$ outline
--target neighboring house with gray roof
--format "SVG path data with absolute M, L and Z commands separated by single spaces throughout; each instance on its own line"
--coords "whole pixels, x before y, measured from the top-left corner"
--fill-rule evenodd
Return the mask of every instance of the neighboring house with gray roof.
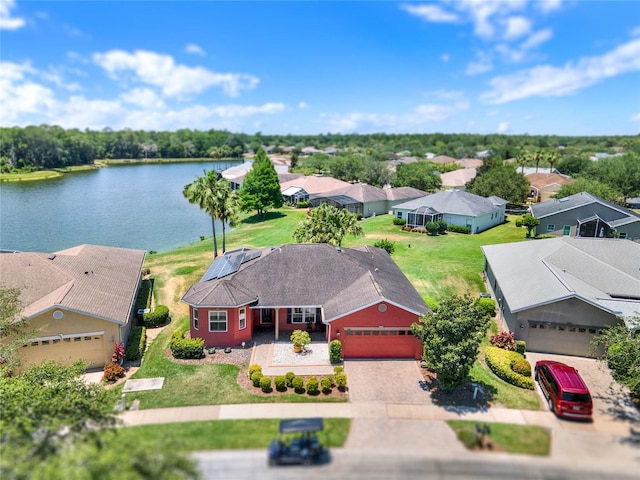
M 459 190 L 447 190 L 397 205 L 393 209 L 394 217 L 406 220 L 410 228 L 423 227 L 427 222 L 442 219 L 449 225 L 465 226 L 470 228 L 472 233 L 478 233 L 504 222 L 507 201 L 496 197 L 487 198 Z
M 640 315 L 640 244 L 628 240 L 564 237 L 486 246 L 482 247 L 485 257 L 485 272 L 488 283 L 496 298 L 507 329 L 514 332 L 516 339 L 527 341 L 527 350 L 570 355 L 591 356 L 590 342 L 600 329 L 623 322 L 630 328 L 639 328 L 630 320 Z
M 336 248 L 327 244 L 289 244 L 278 247 L 256 250 L 242 249 L 227 253 L 214 261 L 198 283 L 192 285 L 181 299 L 190 307 L 190 336 L 203 338 L 207 347 L 236 345 L 252 340 L 255 330 L 271 330 L 276 340 L 288 340 L 291 331 L 295 329 L 308 329 L 323 332 L 325 340 L 341 339 L 344 358 L 369 357 L 401 357 L 420 358 L 422 353 L 420 342 L 410 334 L 410 327 L 428 308 L 418 293 L 387 253 L 383 249 L 367 246 L 355 248 Z
M 24 364 L 40 363 L 45 360 L 54 360 L 69 364 L 80 359 L 88 361 L 90 367 L 101 367 L 110 362 L 114 349 L 114 342 L 126 342 L 135 318 L 134 306 L 140 282 L 145 251 L 93 245 L 81 245 L 76 247 L 54 253 L 18 252 L 0 253 L 0 267 L 2 288 L 19 288 L 20 294 L 19 299 L 24 307 L 20 315 L 27 320 L 29 330 L 35 330 L 37 337 L 22 349 L 21 354 Z
M 540 224 L 536 229 L 536 234 L 547 234 L 584 237 L 603 237 L 608 238 L 616 236 L 625 239 L 640 240 L 640 214 L 597 197 L 586 192 L 583 192 L 559 199 L 555 198 L 530 206 L 531 215 L 540 220 Z

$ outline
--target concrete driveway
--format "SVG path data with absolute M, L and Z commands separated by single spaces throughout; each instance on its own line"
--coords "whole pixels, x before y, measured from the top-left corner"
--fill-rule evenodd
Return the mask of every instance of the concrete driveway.
M 619 422 L 621 427 L 621 433 L 627 428 L 624 422 L 640 422 L 640 413 L 634 407 L 625 393 L 625 389 L 612 379 L 609 368 L 602 362 L 591 358 L 541 353 L 527 352 L 526 356 L 533 368 L 538 360 L 552 360 L 561 362 L 576 368 L 585 382 L 591 393 L 594 407 L 593 414 L 593 421 L 595 428 L 600 424 Z M 538 384 L 536 382 L 536 388 L 541 397 L 546 408 L 546 402 Z M 566 421 L 570 424 L 576 424 L 577 422 Z
M 418 362 L 410 359 L 386 359 L 384 360 L 345 360 L 344 365 L 348 380 L 350 400 L 354 402 L 410 403 L 415 404 L 432 404 L 429 389 L 423 389 L 423 378 L 420 372 Z

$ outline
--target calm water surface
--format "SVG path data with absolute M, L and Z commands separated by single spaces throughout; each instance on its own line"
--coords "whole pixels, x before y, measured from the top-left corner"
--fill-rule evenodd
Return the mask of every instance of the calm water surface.
M 183 187 L 206 169 L 222 170 L 239 162 L 195 162 L 187 163 L 111 166 L 92 171 L 69 174 L 55 180 L 18 183 L 1 183 L 0 188 L 0 248 L 27 251 L 53 252 L 86 243 L 146 250 L 165 251 L 197 241 L 201 235 L 209 237 L 212 232 L 210 218 L 198 207 L 189 203 L 182 195 Z

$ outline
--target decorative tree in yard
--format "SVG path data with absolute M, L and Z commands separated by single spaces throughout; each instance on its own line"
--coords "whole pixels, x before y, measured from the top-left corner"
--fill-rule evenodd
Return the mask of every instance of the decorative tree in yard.
M 466 380 L 470 370 L 477 357 L 480 343 L 488 327 L 489 319 L 484 310 L 469 296 L 452 296 L 444 298 L 436 308 L 420 317 L 420 322 L 412 324 L 411 331 L 424 344 L 424 359 L 428 367 L 435 371 L 440 385 L 446 390 L 462 385 Z
M 299 223 L 294 231 L 293 236 L 294 240 L 300 243 L 328 243 L 340 247 L 344 238 L 348 233 L 355 236 L 363 235 L 363 229 L 358 223 L 356 215 L 351 213 L 344 209 L 340 210 L 332 206 L 323 203 L 322 205 L 311 210 L 309 216 Z
M 534 229 L 540 224 L 540 220 L 534 217 L 530 214 L 528 213 L 524 215 L 523 216 L 521 222 L 523 226 L 527 228 L 526 238 L 530 238 L 533 230 Z
M 11 375 L 16 368 L 20 366 L 21 362 L 18 352 L 24 344 L 28 343 L 34 337 L 36 332 L 28 329 L 25 319 L 21 318 L 22 305 L 19 299 L 20 294 L 20 290 L 15 288 L 0 288 L 0 377 Z
M 247 211 L 256 210 L 258 215 L 263 215 L 268 208 L 280 208 L 283 204 L 283 199 L 277 174 L 273 165 L 263 149 L 259 148 L 255 156 L 252 169 L 248 172 L 238 193 L 241 211 Z

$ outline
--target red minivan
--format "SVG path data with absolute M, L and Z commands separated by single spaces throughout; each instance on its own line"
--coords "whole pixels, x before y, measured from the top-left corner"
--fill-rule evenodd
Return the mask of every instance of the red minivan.
M 539 383 L 542 390 L 547 399 L 550 410 L 555 412 L 560 417 L 588 420 L 592 417 L 593 404 L 589 390 L 575 368 L 559 362 L 542 360 L 537 362 L 535 366 L 535 378 Z

